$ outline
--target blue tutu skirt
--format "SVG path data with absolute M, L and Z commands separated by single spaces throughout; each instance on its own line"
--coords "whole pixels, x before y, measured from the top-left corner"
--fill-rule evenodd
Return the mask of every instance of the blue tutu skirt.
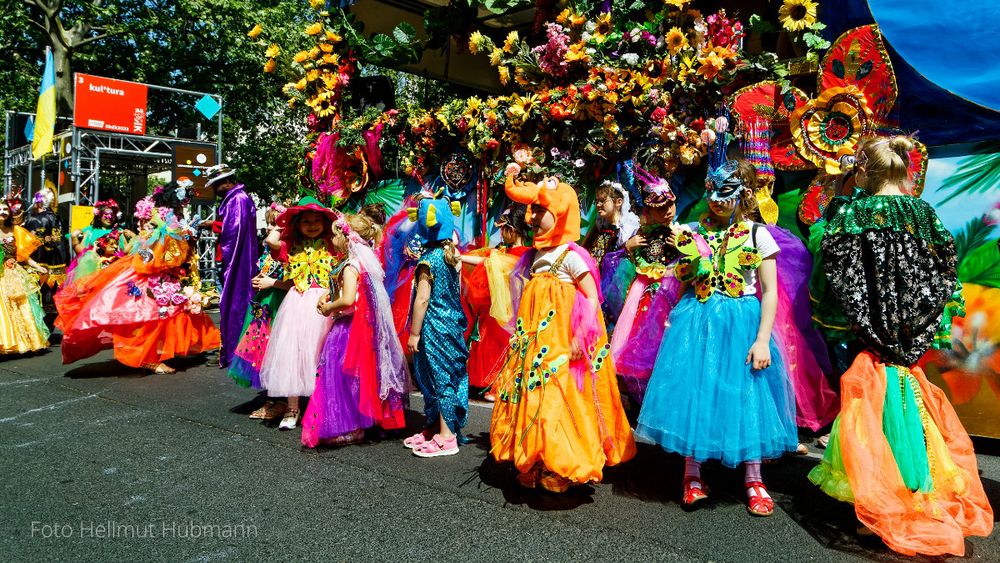
M 666 450 L 701 461 L 715 459 L 732 468 L 743 462 L 774 458 L 797 448 L 794 393 L 773 338 L 770 343 L 772 366 L 762 370 L 754 370 L 745 361 L 758 330 L 761 312 L 760 302 L 753 296 L 733 298 L 715 293 L 704 303 L 699 302 L 689 290 L 670 314 L 670 325 L 660 346 L 639 417 L 636 434 L 658 444 Z

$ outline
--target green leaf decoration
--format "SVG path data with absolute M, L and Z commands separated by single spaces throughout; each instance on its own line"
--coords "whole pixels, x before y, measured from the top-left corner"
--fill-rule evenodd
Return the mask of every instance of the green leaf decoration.
M 961 283 L 971 283 L 993 288 L 1000 288 L 1000 253 L 997 246 L 997 239 L 991 239 L 970 251 L 958 265 L 958 275 Z
M 940 190 L 952 190 L 952 193 L 942 200 L 942 205 L 966 193 L 986 193 L 992 191 L 1000 191 L 1000 141 L 990 141 L 976 145 L 975 154 L 967 156 L 960 160 L 955 173 L 947 178 L 943 183 Z
M 969 221 L 966 225 L 964 229 L 955 236 L 955 245 L 958 263 L 961 263 L 970 252 L 975 249 L 986 243 L 995 230 L 994 226 L 987 223 L 981 218 L 976 218 Z

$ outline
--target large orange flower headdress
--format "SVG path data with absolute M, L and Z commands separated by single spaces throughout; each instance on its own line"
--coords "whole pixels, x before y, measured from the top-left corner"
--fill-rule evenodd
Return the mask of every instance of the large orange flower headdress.
M 538 249 L 549 248 L 576 241 L 580 238 L 580 208 L 577 193 L 571 186 L 560 181 L 555 177 L 546 178 L 537 183 L 517 181 L 512 173 L 506 177 L 505 190 L 509 198 L 515 202 L 531 205 L 537 204 L 552 213 L 555 219 L 555 225 L 551 230 L 541 235 L 536 233 L 534 239 L 534 247 Z

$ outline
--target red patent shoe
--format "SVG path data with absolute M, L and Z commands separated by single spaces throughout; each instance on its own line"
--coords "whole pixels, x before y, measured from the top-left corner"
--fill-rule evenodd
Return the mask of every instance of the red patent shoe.
M 748 494 L 747 505 L 748 512 L 755 516 L 768 517 L 773 515 L 775 506 L 773 499 L 769 496 L 766 488 L 762 482 L 757 481 L 746 484 Z
M 704 484 L 699 478 L 691 477 L 685 477 L 683 484 L 683 488 L 682 505 L 686 510 L 695 507 L 699 503 L 707 499 L 708 495 Z

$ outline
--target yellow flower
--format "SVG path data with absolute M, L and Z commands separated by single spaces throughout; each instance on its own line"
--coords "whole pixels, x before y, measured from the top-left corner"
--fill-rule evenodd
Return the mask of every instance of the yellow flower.
M 314 59 L 319 56 L 321 51 L 320 51 L 319 47 L 312 47 L 309 52 L 310 57 L 308 58 L 313 59 Z
M 307 86 L 307 82 L 305 78 L 301 78 L 298 82 L 295 83 L 295 89 L 300 92 L 305 90 Z
M 326 30 L 325 34 L 328 41 L 334 44 L 338 43 L 342 41 L 342 37 L 338 34 L 330 30 Z
M 499 66 L 498 69 L 500 83 L 505 86 L 509 82 L 510 76 L 510 72 L 508 66 Z
M 329 43 L 325 42 L 322 42 L 318 44 L 318 48 L 319 47 L 321 52 L 326 53 L 331 53 L 333 50 L 333 45 Z
M 583 27 L 587 21 L 587 17 L 583 14 L 575 14 L 571 16 L 569 21 L 571 26 L 576 28 Z
M 466 104 L 466 108 L 468 112 L 476 112 L 481 108 L 482 104 L 482 100 L 477 97 L 472 97 L 467 100 Z
M 280 54 L 280 47 L 276 44 L 272 44 L 265 50 L 265 57 L 272 59 L 276 57 Z
M 725 68 L 725 60 L 718 56 L 717 52 L 713 51 L 707 54 L 707 56 L 701 57 L 698 60 L 701 65 L 698 69 L 697 74 L 705 77 L 706 80 L 711 81 Z
M 318 9 L 325 6 L 326 2 L 326 0 L 310 0 L 309 2 L 311 7 L 314 9 Z
M 793 32 L 798 32 L 807 29 L 816 23 L 817 11 L 817 3 L 812 0 L 785 0 L 779 10 L 779 20 L 786 31 Z
M 263 69 L 265 73 L 270 73 L 274 71 L 276 67 L 276 62 L 273 58 L 267 60 L 265 64 Z
M 288 107 L 290 108 L 294 108 L 297 104 L 297 100 L 294 98 L 290 98 L 288 101 Z
M 307 72 L 305 78 L 307 82 L 313 82 L 318 79 L 320 74 L 318 70 L 312 69 Z
M 328 89 L 334 89 L 339 83 L 339 78 L 336 73 L 328 72 L 324 72 L 321 76 L 324 86 Z
M 498 66 L 502 61 L 503 51 L 495 48 L 492 51 L 490 55 L 490 64 L 494 66 Z
M 331 65 L 335 65 L 339 64 L 339 55 L 333 54 L 328 53 L 323 55 L 322 61 L 324 64 Z
M 323 26 L 322 22 L 315 22 L 305 28 L 305 33 L 308 35 L 313 36 L 318 34 L 323 31 Z
M 688 41 L 686 36 L 681 29 L 677 27 L 673 27 L 668 32 L 665 39 L 666 45 L 671 53 L 675 54 L 684 48 L 688 47 Z
M 596 21 L 596 26 L 592 34 L 593 39 L 598 43 L 602 43 L 606 40 L 608 35 L 613 31 L 613 25 L 610 12 L 606 12 L 600 15 Z
M 523 97 L 514 93 L 511 99 L 511 104 L 508 112 L 511 118 L 518 120 L 522 122 L 528 119 L 532 111 L 538 103 L 538 98 L 534 93 Z
M 261 24 L 256 24 L 246 35 L 251 38 L 255 38 L 259 36 L 263 30 Z
M 519 35 L 517 31 L 511 31 L 507 36 L 504 43 L 503 48 L 503 52 L 508 53 L 512 53 L 515 47 L 519 41 Z
M 476 55 L 479 51 L 484 41 L 484 37 L 481 32 L 475 31 L 470 35 L 468 47 L 471 54 Z
M 586 62 L 590 60 L 590 56 L 587 52 L 583 43 L 579 42 L 571 45 L 565 57 L 566 62 L 572 62 L 579 61 Z
M 293 58 L 294 62 L 302 64 L 305 61 L 311 59 L 309 51 L 301 51 L 296 53 Z
M 691 2 L 691 0 L 664 0 L 665 4 L 676 8 L 681 9 L 687 4 Z
M 296 84 L 294 83 L 287 83 L 283 86 L 282 91 L 287 95 L 292 95 L 296 89 Z
M 569 8 L 565 8 L 556 18 L 556 22 L 560 24 L 565 24 L 569 18 L 572 14 L 572 10 Z

